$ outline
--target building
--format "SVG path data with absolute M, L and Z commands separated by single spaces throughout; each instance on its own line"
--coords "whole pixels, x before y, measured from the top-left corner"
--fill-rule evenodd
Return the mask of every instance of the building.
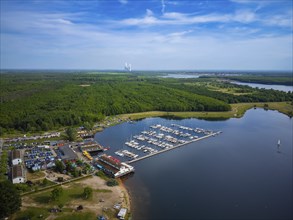
M 104 154 L 100 156 L 96 162 L 96 167 L 103 170 L 104 172 L 113 177 L 116 178 L 123 176 L 129 173 L 134 172 L 134 167 L 130 166 L 130 165 L 123 162 L 121 162 L 117 159 L 111 156 L 109 156 L 105 154 Z
M 11 171 L 11 175 L 12 183 L 15 184 L 20 183 L 24 183 L 25 181 L 24 169 L 23 169 L 22 165 L 14 165 L 16 166 L 12 166 Z
M 22 163 L 21 154 L 20 150 L 13 150 L 11 153 L 11 159 L 12 165 L 18 165 Z
M 127 209 L 125 208 L 121 208 L 117 216 L 119 219 L 124 220 L 127 213 Z
M 84 141 L 78 144 L 79 150 L 82 152 L 87 151 L 91 156 L 95 156 L 99 154 L 99 153 L 104 151 L 104 148 L 99 144 L 95 141 L 93 140 L 84 140 Z
M 64 146 L 60 146 L 59 149 L 59 153 L 56 154 L 63 160 L 74 160 L 78 159 L 78 157 L 74 151 L 71 147 L 70 145 L 66 145 Z

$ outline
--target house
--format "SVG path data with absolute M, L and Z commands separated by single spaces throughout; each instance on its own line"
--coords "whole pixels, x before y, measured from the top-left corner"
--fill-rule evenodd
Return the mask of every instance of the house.
M 22 163 L 21 154 L 20 150 L 13 150 L 11 153 L 11 157 L 12 165 L 18 165 Z
M 11 171 L 11 176 L 13 185 L 14 184 L 20 183 L 24 183 L 25 182 L 24 171 L 23 167 L 20 165 L 14 165 L 16 166 L 12 166 Z

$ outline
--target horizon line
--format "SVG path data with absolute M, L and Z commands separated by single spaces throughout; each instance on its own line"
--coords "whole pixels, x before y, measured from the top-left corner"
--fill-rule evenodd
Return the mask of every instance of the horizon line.
M 266 69 L 261 70 L 257 70 L 249 69 L 245 70 L 225 69 L 197 69 L 199 70 L 193 69 L 143 69 L 135 69 L 131 71 L 126 71 L 123 69 L 96 69 L 88 68 L 90 69 L 83 68 L 79 69 L 79 68 L 74 69 L 66 68 L 0 68 L 0 72 L 5 71 L 99 71 L 104 72 L 102 71 L 108 72 L 113 71 L 129 73 L 134 73 L 139 71 L 148 72 L 152 72 L 156 71 L 163 72 L 179 72 L 177 71 L 184 72 L 289 72 L 293 73 L 293 69 L 291 70 L 264 70 Z

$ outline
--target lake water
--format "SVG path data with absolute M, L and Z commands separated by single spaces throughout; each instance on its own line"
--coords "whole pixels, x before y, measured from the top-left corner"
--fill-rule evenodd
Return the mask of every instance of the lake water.
M 168 126 L 174 123 L 195 128 L 199 127 L 207 129 L 224 131 L 220 135 L 189 144 L 185 146 L 132 164 L 137 172 L 125 179 L 125 183 L 131 195 L 134 220 L 153 219 L 196 219 L 205 220 L 248 219 L 280 220 L 293 218 L 292 209 L 292 120 L 283 114 L 273 111 L 266 111 L 262 109 L 248 110 L 242 118 L 223 121 L 208 121 L 195 119 L 175 120 L 170 120 L 159 118 L 150 118 L 139 121 L 133 124 L 125 123 L 105 129 L 102 133 L 97 133 L 95 137 L 102 145 L 111 146 L 109 153 L 113 154 L 116 149 L 121 149 L 125 141 L 129 140 L 131 136 L 135 135 L 146 129 L 151 125 L 159 123 Z M 278 151 L 277 143 L 280 138 L 281 145 Z
M 246 85 L 251 87 L 254 88 L 259 87 L 257 88 L 272 89 L 286 92 L 290 91 L 293 92 L 293 86 L 277 85 L 257 84 L 259 83 L 248 83 L 232 81 L 230 82 L 238 85 Z
M 199 78 L 199 75 L 195 75 L 181 74 L 168 74 L 164 76 L 160 76 L 163 78 L 186 78 L 184 79 L 191 78 Z

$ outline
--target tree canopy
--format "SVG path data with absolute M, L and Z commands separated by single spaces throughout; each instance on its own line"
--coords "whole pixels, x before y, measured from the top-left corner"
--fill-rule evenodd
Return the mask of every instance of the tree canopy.
M 19 210 L 21 206 L 21 198 L 19 193 L 13 184 L 7 180 L 5 181 L 0 181 L 0 219 L 7 217 Z
M 88 199 L 92 196 L 93 192 L 93 189 L 89 187 L 85 187 L 83 193 L 83 197 L 84 199 Z
M 68 127 L 85 125 L 89 129 L 93 123 L 102 120 L 106 116 L 129 113 L 148 111 L 229 111 L 231 107 L 228 103 L 249 102 L 293 101 L 293 95 L 289 93 L 267 90 L 255 89 L 243 86 L 235 85 L 230 85 L 224 82 L 218 82 L 217 86 L 228 88 L 237 88 L 241 93 L 238 94 L 226 93 L 220 90 L 214 90 L 209 87 L 197 83 L 202 82 L 210 83 L 215 80 L 209 78 L 189 79 L 167 79 L 151 76 L 136 74 L 121 74 L 117 75 L 103 74 L 75 73 L 10 73 L 1 75 L 1 87 L 0 96 L 1 100 L 0 123 L 0 135 L 14 131 L 29 132 L 37 132 L 57 129 L 66 126 Z

